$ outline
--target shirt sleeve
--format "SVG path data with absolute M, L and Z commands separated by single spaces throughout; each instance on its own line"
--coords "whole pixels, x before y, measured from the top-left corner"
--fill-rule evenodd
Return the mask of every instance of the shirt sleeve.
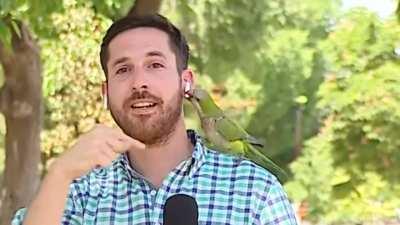
M 86 197 L 85 193 L 80 190 L 80 186 L 76 184 L 72 183 L 70 190 L 70 193 L 68 194 L 67 201 L 62 220 L 62 225 L 83 225 L 83 208 Z
M 79 185 L 72 183 L 70 187 L 70 190 L 67 199 L 67 201 L 62 220 L 62 225 L 82 225 L 83 223 L 83 202 L 85 199 L 85 195 L 78 191 L 80 190 Z M 27 208 L 20 208 L 15 214 L 11 222 L 11 225 L 21 225 L 23 224 L 24 218 L 27 212 Z
M 265 225 L 297 225 L 297 223 L 294 211 L 283 188 L 280 183 L 276 181 L 269 187 L 267 193 L 266 198 L 260 204 L 260 224 Z

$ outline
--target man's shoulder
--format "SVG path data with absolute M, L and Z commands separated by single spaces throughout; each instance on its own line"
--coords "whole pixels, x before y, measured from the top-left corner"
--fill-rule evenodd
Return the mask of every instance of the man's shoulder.
M 236 180 L 244 179 L 251 182 L 255 184 L 259 184 L 264 187 L 267 185 L 271 185 L 277 182 L 280 183 L 277 179 L 272 173 L 248 159 L 243 157 L 236 156 L 218 151 L 214 149 L 206 148 L 207 152 L 205 162 L 206 165 L 212 167 L 218 167 L 215 171 L 220 171 L 226 175 L 235 176 Z

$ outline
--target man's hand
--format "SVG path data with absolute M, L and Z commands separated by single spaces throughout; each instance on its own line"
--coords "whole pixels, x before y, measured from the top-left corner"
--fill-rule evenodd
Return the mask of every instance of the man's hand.
M 97 167 L 104 167 L 109 166 L 114 159 L 116 159 L 119 154 L 131 150 L 144 150 L 146 145 L 128 136 L 118 129 L 109 127 L 102 125 L 96 125 L 91 131 L 79 137 L 77 141 L 70 150 L 67 151 L 58 158 L 53 164 L 49 171 L 56 170 L 58 174 L 63 176 L 70 181 L 83 175 Z
M 103 125 L 97 125 L 89 132 L 79 137 L 77 141 L 73 147 L 61 155 L 52 165 L 44 179 L 37 195 L 31 204 L 25 217 L 23 225 L 48 225 L 61 224 L 63 213 L 67 199 L 66 197 L 68 193 L 69 186 L 73 179 L 77 178 L 87 173 L 92 169 L 96 167 L 104 167 L 110 165 L 113 160 L 121 153 L 131 150 L 143 151 L 146 148 L 144 144 L 126 135 L 118 129 L 107 127 Z

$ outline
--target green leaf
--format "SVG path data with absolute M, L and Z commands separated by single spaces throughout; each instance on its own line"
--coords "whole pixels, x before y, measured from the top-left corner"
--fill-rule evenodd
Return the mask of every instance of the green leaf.
M 3 44 L 7 50 L 11 50 L 11 38 L 12 36 L 8 26 L 7 25 L 4 21 L 0 20 L 0 40 Z
M 4 17 L 6 15 L 11 11 L 12 5 L 12 0 L 0 0 L 0 17 Z
M 308 99 L 306 96 L 302 95 L 300 96 L 299 96 L 295 98 L 295 102 L 299 104 L 303 104 L 302 105 L 307 103 Z
M 18 38 L 21 38 L 22 37 L 20 28 L 19 27 L 16 21 L 15 20 L 11 20 L 11 25 L 15 33 L 17 34 Z

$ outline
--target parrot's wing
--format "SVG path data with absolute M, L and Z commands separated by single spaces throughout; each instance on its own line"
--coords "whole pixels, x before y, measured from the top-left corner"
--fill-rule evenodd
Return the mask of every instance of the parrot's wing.
M 246 138 L 245 139 L 247 142 L 254 146 L 261 147 L 259 148 L 264 148 L 265 146 L 265 141 L 263 140 L 250 135 L 251 134 L 247 134 Z
M 256 148 L 251 145 L 245 145 L 245 156 L 260 166 L 266 169 L 277 177 L 280 182 L 282 183 L 286 181 L 288 177 L 285 171 L 277 165 L 270 159 L 266 156 L 260 152 L 260 150 Z
M 260 148 L 264 147 L 264 142 L 254 137 L 249 134 L 240 126 L 235 122 L 229 118 L 224 115 L 223 115 L 218 118 L 217 117 L 215 122 L 216 130 L 227 140 L 231 142 L 236 141 L 243 141 L 255 146 L 262 147 Z

